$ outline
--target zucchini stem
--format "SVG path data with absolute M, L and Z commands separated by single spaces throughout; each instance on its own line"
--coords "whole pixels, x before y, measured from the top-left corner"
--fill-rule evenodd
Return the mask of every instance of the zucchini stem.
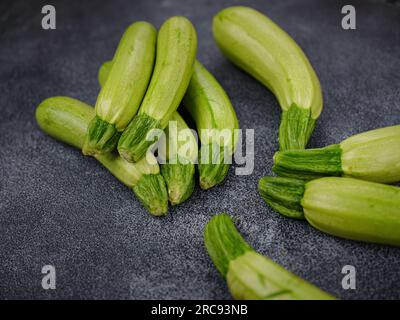
M 341 176 L 343 173 L 341 163 L 342 150 L 340 146 L 335 144 L 324 148 L 301 150 L 292 150 L 277 152 L 274 156 L 274 162 L 273 171 L 280 176 L 306 180 L 310 180 L 325 176 Z
M 130 123 L 121 136 L 118 143 L 118 151 L 123 158 L 129 162 L 133 162 L 134 163 L 140 160 L 147 152 L 150 147 L 157 141 L 155 136 L 155 141 L 147 140 L 148 134 L 154 129 L 160 129 L 160 122 L 145 114 L 138 114 Z
M 114 150 L 116 147 L 121 134 L 122 133 L 118 132 L 114 124 L 111 124 L 101 119 L 96 115 L 89 124 L 85 142 L 82 149 L 82 153 L 85 155 L 91 155 L 108 153 Z
M 204 236 L 205 245 L 213 263 L 224 278 L 226 277 L 229 267 L 230 262 L 248 251 L 252 249 L 237 230 L 231 218 L 227 214 L 223 213 L 215 216 L 210 220 L 205 229 Z
M 280 127 L 279 128 L 279 142 L 281 151 L 296 149 L 303 149 L 305 148 L 312 133 L 314 129 L 316 121 L 311 117 L 311 110 L 302 108 L 292 104 L 287 111 L 282 111 Z
M 268 205 L 281 214 L 288 217 L 299 219 L 303 219 L 304 217 L 303 209 L 300 203 L 302 199 L 305 189 L 305 182 L 301 180 L 277 177 L 262 177 L 259 181 L 258 189 L 261 196 Z

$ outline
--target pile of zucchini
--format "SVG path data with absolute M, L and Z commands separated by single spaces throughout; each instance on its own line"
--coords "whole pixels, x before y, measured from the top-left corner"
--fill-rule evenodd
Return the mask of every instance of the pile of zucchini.
M 269 206 L 284 216 L 299 219 L 305 219 L 313 226 L 323 232 L 348 239 L 400 246 L 400 187 L 382 184 L 400 181 L 400 125 L 377 129 L 356 135 L 337 144 L 318 149 L 305 149 L 322 109 L 322 93 L 318 78 L 304 53 L 291 37 L 266 16 L 253 9 L 245 7 L 230 7 L 219 12 L 213 19 L 213 33 L 220 50 L 230 61 L 262 83 L 275 95 L 282 109 L 279 137 L 280 150 L 275 154 L 273 170 L 279 177 L 264 177 L 260 179 L 258 188 L 261 196 Z M 222 214 L 212 218 L 206 227 L 204 238 L 206 247 L 213 262 L 224 278 L 233 297 L 240 299 L 331 299 L 332 297 L 287 271 L 267 258 L 255 252 L 242 238 L 227 215 Z
M 85 155 L 93 156 L 123 183 L 130 187 L 147 210 L 155 216 L 167 214 L 169 201 L 172 205 L 180 204 L 190 196 L 195 186 L 195 164 L 197 160 L 201 189 L 208 189 L 222 182 L 226 177 L 237 142 L 238 120 L 228 96 L 217 81 L 196 58 L 197 41 L 195 29 L 189 20 L 183 17 L 172 17 L 163 24 L 158 33 L 152 25 L 146 22 L 136 22 L 125 31 L 113 58 L 99 67 L 98 78 L 101 88 L 94 109 L 82 102 L 68 97 L 54 97 L 44 100 L 36 109 L 36 118 L 40 127 L 51 136 L 82 150 Z M 281 121 L 278 134 L 280 149 L 275 155 L 273 170 L 279 177 L 264 177 L 259 182 L 259 192 L 264 201 L 283 216 L 299 219 L 305 219 L 313 226 L 326 233 L 349 239 L 400 246 L 400 187 L 382 184 L 400 181 L 400 125 L 370 131 L 353 136 L 337 144 L 318 149 L 305 149 L 322 109 L 322 93 L 317 75 L 302 50 L 288 34 L 266 16 L 253 9 L 245 7 L 230 7 L 219 12 L 213 19 L 213 32 L 217 45 L 228 59 L 266 86 L 276 97 L 282 109 Z M 257 253 L 244 241 L 228 215 L 222 213 L 212 218 L 205 228 L 205 245 L 214 264 L 225 279 L 234 299 L 333 299 L 330 295 L 292 274 L 271 260 Z M 193 132 L 184 141 L 176 138 L 189 127 L 177 110 L 181 102 L 195 122 L 200 138 L 200 150 Z M 166 161 L 159 165 L 151 150 L 160 136 L 153 132 L 166 132 L 166 142 L 159 152 Z M 230 130 L 229 138 L 223 139 L 217 135 L 201 135 L 203 129 L 216 130 Z
M 318 79 L 311 65 L 303 52 L 290 36 L 266 16 L 253 9 L 244 7 L 233 7 L 222 10 L 214 17 L 213 32 L 217 43 L 224 55 L 235 64 L 258 80 L 274 93 L 283 111 L 279 131 L 280 152 L 275 153 L 273 171 L 280 177 L 263 177 L 259 183 L 259 192 L 267 204 L 284 216 L 306 220 L 315 227 L 327 233 L 350 239 L 395 245 L 400 245 L 400 187 L 381 184 L 400 181 L 400 125 L 373 130 L 353 136 L 337 144 L 318 149 L 305 149 L 318 117 L 322 109 L 322 94 Z
M 208 189 L 220 183 L 225 179 L 237 141 L 235 130 L 239 128 L 236 114 L 226 93 L 216 79 L 196 60 L 197 40 L 196 32 L 191 22 L 184 17 L 174 16 L 163 22 L 159 32 L 148 22 L 136 22 L 129 26 L 123 34 L 112 60 L 105 62 L 99 69 L 98 78 L 101 89 L 94 109 L 82 102 L 68 97 L 54 97 L 46 99 L 37 107 L 36 118 L 39 125 L 45 132 L 57 139 L 81 149 L 84 155 L 93 156 L 109 169 L 116 177 L 131 188 L 146 209 L 155 216 L 165 215 L 168 211 L 168 201 L 174 206 L 188 199 L 195 187 L 195 164 L 198 163 L 199 181 L 201 189 Z M 192 117 L 202 140 L 199 152 L 197 139 L 177 110 L 181 102 Z M 215 136 L 205 139 L 201 133 L 203 129 L 212 130 L 230 130 L 232 138 L 222 140 Z M 153 154 L 157 142 L 159 159 L 165 160 L 158 164 Z M 165 140 L 156 142 L 162 136 Z

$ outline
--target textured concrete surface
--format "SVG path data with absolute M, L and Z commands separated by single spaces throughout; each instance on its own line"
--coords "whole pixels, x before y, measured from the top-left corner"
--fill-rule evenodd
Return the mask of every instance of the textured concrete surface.
M 290 270 L 341 298 L 400 298 L 400 249 L 344 240 L 320 233 L 304 222 L 290 220 L 276 214 L 263 203 L 256 191 L 258 178 L 271 173 L 271 158 L 277 147 L 277 133 L 280 113 L 278 104 L 271 93 L 250 77 L 231 65 L 218 51 L 211 34 L 211 18 L 221 8 L 238 3 L 251 6 L 266 13 L 292 35 L 308 55 L 320 78 L 324 90 L 325 107 L 310 144 L 315 147 L 337 142 L 353 134 L 378 127 L 400 123 L 400 5 L 383 1 L 352 1 L 357 11 L 357 31 L 343 31 L 340 26 L 342 3 L 335 1 L 210 1 L 123 1 L 51 1 L 57 9 L 57 31 L 41 30 L 41 7 L 48 1 L 1 1 L 0 14 L 0 298 L 85 298 L 230 299 L 224 282 L 213 267 L 203 246 L 202 234 L 205 223 L 216 213 L 225 211 L 237 218 L 240 231 L 256 250 L 270 257 Z M 225 87 L 235 107 L 242 128 L 254 128 L 256 133 L 255 168 L 253 175 L 238 177 L 231 172 L 225 184 L 206 192 L 197 189 L 188 202 L 171 210 L 167 218 L 157 219 L 152 217 L 141 207 L 131 191 L 122 185 L 94 160 L 85 158 L 77 151 L 50 138 L 40 131 L 34 120 L 34 109 L 46 96 L 67 95 L 94 104 L 98 93 L 97 70 L 103 61 L 110 58 L 125 27 L 135 20 L 149 20 L 158 27 L 170 15 L 184 15 L 191 19 L 197 29 L 199 41 L 198 57 Z M 344 291 L 341 286 L 341 268 L 349 263 L 357 268 L 357 290 Z M 41 288 L 41 267 L 48 264 L 55 265 L 57 273 L 57 289 L 46 291 Z

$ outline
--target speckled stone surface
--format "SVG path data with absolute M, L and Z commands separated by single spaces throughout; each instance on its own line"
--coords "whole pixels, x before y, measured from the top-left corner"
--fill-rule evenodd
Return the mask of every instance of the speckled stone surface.
M 151 1 L 51 1 L 57 9 L 57 31 L 41 30 L 41 7 L 48 2 L 34 1 L 0 1 L 0 298 L 189 299 L 230 299 L 225 283 L 214 268 L 203 246 L 202 232 L 206 222 L 215 214 L 225 210 L 237 219 L 239 229 L 253 247 L 295 273 L 339 297 L 349 299 L 400 299 L 400 249 L 396 248 L 348 241 L 323 234 L 305 223 L 281 217 L 266 206 L 257 194 L 257 179 L 271 173 L 272 155 L 278 147 L 277 138 L 280 110 L 272 94 L 250 77 L 231 65 L 218 50 L 211 35 L 211 18 L 222 8 L 239 3 L 256 8 L 267 14 L 293 36 L 309 57 L 321 81 L 325 100 L 324 109 L 310 143 L 314 147 L 338 142 L 353 134 L 375 128 L 400 123 L 400 5 L 383 1 L 352 1 L 357 11 L 357 30 L 345 31 L 340 27 L 342 3 L 335 1 L 210 1 Z M 227 91 L 237 112 L 241 128 L 255 128 L 255 172 L 249 176 L 235 176 L 232 169 L 224 184 L 206 192 L 197 188 L 189 201 L 171 211 L 166 218 L 153 218 L 141 207 L 131 191 L 120 183 L 95 160 L 83 157 L 79 151 L 53 140 L 40 131 L 34 119 L 34 108 L 46 97 L 66 94 L 94 105 L 98 92 L 97 71 L 102 62 L 111 57 L 125 27 L 135 20 L 148 20 L 158 27 L 170 15 L 184 15 L 193 21 L 198 33 L 198 58 L 216 77 Z M 55 265 L 57 273 L 57 289 L 45 291 L 41 287 L 41 267 L 48 264 Z M 349 263 L 357 269 L 357 289 L 346 291 L 341 288 L 341 268 Z

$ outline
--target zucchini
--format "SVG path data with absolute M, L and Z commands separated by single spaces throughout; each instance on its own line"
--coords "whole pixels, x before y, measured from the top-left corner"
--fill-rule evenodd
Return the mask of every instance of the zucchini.
M 148 88 L 137 115 L 133 119 L 122 134 L 118 144 L 118 151 L 123 158 L 130 162 L 137 162 L 145 155 L 148 149 L 154 142 L 146 139 L 149 132 L 153 129 L 164 129 L 167 125 L 170 118 L 178 107 L 186 90 L 193 72 L 193 66 L 195 59 L 197 44 L 196 32 L 193 26 L 189 20 L 183 17 L 171 17 L 161 26 L 157 40 L 157 53 L 154 71 Z
M 136 195 L 146 209 L 152 214 L 157 216 L 166 214 L 168 209 L 168 199 L 164 180 L 160 174 L 158 165 L 154 157 L 150 154 L 141 161 L 136 164 L 129 163 L 114 153 L 108 153 L 104 154 L 96 154 L 95 158 L 101 163 L 119 180 L 133 190 Z M 86 104 L 78 100 L 71 98 L 58 96 L 46 99 L 36 108 L 36 119 L 42 130 L 51 136 L 57 139 L 75 147 L 81 149 L 84 143 L 86 131 L 89 124 L 95 113 L 93 108 Z
M 160 165 L 161 173 L 167 185 L 169 200 L 172 205 L 176 205 L 181 203 L 188 199 L 194 190 L 195 182 L 195 164 L 197 160 L 197 156 L 198 150 L 197 141 L 194 135 L 178 112 L 174 112 L 165 131 L 166 135 L 166 143 L 160 145 L 166 147 L 159 150 L 159 154 L 167 160 Z
M 236 228 L 231 218 L 226 214 L 222 213 L 213 217 L 207 224 L 204 235 L 205 245 L 213 263 L 224 278 L 226 279 L 228 287 L 234 299 L 269 300 L 316 300 L 335 299 L 332 296 L 288 271 L 270 259 L 254 251 L 250 246 L 242 237 Z
M 163 157 L 165 161 L 160 164 L 161 173 L 167 185 L 169 200 L 172 205 L 176 205 L 181 203 L 188 199 L 193 192 L 195 183 L 194 178 L 195 170 L 194 165 L 197 159 L 197 154 L 198 150 L 196 138 L 183 119 L 176 110 L 172 115 L 167 127 L 164 129 L 166 138 L 165 144 L 159 144 L 166 147 L 159 151 L 159 156 Z M 99 68 L 98 78 L 100 85 L 104 83 L 108 76 L 112 61 L 107 61 Z
M 302 50 L 291 37 L 270 19 L 256 10 L 246 7 L 229 7 L 219 12 L 213 19 L 213 34 L 218 46 L 224 55 L 233 63 L 254 77 L 269 89 L 276 97 L 283 111 L 279 131 L 280 150 L 295 149 L 304 149 L 314 128 L 316 120 L 320 115 L 322 108 L 322 94 L 319 81 L 311 65 Z
M 155 58 L 156 30 L 152 25 L 146 22 L 137 22 L 128 27 L 121 39 L 113 59 L 113 64 L 106 82 L 100 92 L 97 99 L 95 109 L 96 113 L 88 127 L 86 138 L 82 150 L 85 155 L 92 155 L 109 152 L 115 149 L 121 134 L 136 113 L 139 107 L 147 88 L 151 75 Z
M 400 188 L 393 186 L 350 178 L 334 177 L 325 177 L 308 182 L 291 178 L 273 177 L 263 177 L 259 183 L 259 190 L 262 197 L 272 208 L 283 215 L 295 218 L 304 218 L 314 227 L 326 233 L 340 237 L 355 240 L 400 246 Z
M 232 160 L 232 155 L 236 147 L 238 137 L 237 133 L 238 125 L 236 114 L 228 97 L 224 90 L 214 77 L 196 60 L 193 75 L 182 103 L 194 119 L 198 131 L 200 135 L 201 146 L 199 156 L 199 167 L 200 185 L 202 189 L 208 189 L 222 182 L 228 173 L 229 166 Z
M 322 148 L 303 150 L 289 150 L 276 153 L 274 157 L 274 162 L 273 171 L 281 176 L 290 177 L 300 179 L 309 180 L 325 176 L 346 176 L 371 181 L 383 183 L 391 183 L 400 181 L 400 125 L 368 131 L 351 137 L 338 144 L 332 145 Z

